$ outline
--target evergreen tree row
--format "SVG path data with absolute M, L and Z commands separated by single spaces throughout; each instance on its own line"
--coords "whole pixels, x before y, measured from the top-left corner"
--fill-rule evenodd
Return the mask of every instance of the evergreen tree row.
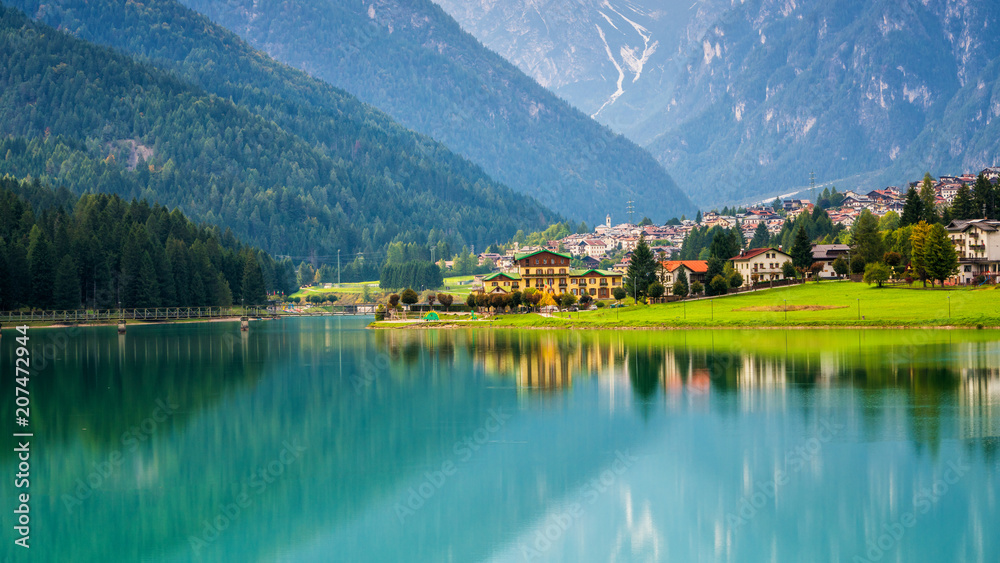
M 220 233 L 217 227 L 198 227 L 178 211 L 140 201 L 126 202 L 117 195 L 87 194 L 77 198 L 64 189 L 51 191 L 36 181 L 19 181 L 8 176 L 0 179 L 0 310 L 12 310 L 24 307 L 43 309 L 107 308 L 120 304 L 124 307 L 193 306 L 227 306 L 235 303 L 264 304 L 268 292 L 294 292 L 296 288 L 292 261 L 275 262 L 267 253 L 238 243 L 231 232 Z
M 387 289 L 413 288 L 424 289 L 435 289 L 443 286 L 443 279 L 441 271 L 437 265 L 427 261 L 419 261 L 415 260 L 399 264 L 386 264 L 382 269 L 380 275 L 380 288 Z
M 41 178 L 45 184 L 66 186 L 76 193 L 92 190 L 179 207 L 194 220 L 231 228 L 241 241 L 274 253 L 326 257 L 364 253 L 368 262 L 383 263 L 386 245 L 395 240 L 420 241 L 434 237 L 456 247 L 509 239 L 520 227 L 539 228 L 559 218 L 529 197 L 515 193 L 434 141 L 407 131 L 383 114 L 336 89 L 260 55 L 232 35 L 173 2 L 157 1 L 140 6 L 106 2 L 69 2 L 51 11 L 35 2 L 18 2 L 31 13 L 63 14 L 58 25 L 134 53 L 137 59 L 31 21 L 15 9 L 0 5 L 0 173 Z M 106 29 L 97 20 L 120 27 Z

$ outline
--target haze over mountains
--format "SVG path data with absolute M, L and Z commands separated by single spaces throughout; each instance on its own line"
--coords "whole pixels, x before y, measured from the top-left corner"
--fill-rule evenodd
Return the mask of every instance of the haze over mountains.
M 467 34 L 442 9 L 428 0 L 378 0 L 367 2 L 336 0 L 281 2 L 273 0 L 184 0 L 185 4 L 205 14 L 279 60 L 306 71 L 352 93 L 392 115 L 404 125 L 436 139 L 483 168 L 492 177 L 518 191 L 529 194 L 564 216 L 600 222 L 608 212 L 622 214 L 628 200 L 642 201 L 643 213 L 662 221 L 695 211 L 690 201 L 649 154 L 626 139 L 607 130 L 542 87 Z
M 541 229 L 560 218 L 530 198 L 511 191 L 441 145 L 405 129 L 352 96 L 266 57 L 202 16 L 170 0 L 151 0 L 142 4 L 79 0 L 48 4 L 25 0 L 10 3 L 81 38 L 32 22 L 17 10 L 0 5 L 0 134 L 0 173 L 35 177 L 79 191 L 105 191 L 181 207 L 193 218 L 231 228 L 240 239 L 273 252 L 333 262 L 338 249 L 348 257 L 359 250 L 375 260 L 390 241 L 448 242 L 453 249 L 507 240 L 519 229 Z M 103 43 L 131 54 L 126 56 L 82 39 Z
M 757 0 L 684 3 L 656 0 L 582 0 L 569 9 L 551 9 L 551 4 L 513 0 L 460 2 L 439 0 L 469 31 L 585 111 L 596 112 L 615 93 L 621 67 L 624 93 L 597 113 L 597 117 L 646 147 L 699 203 L 719 204 L 774 195 L 806 184 L 813 170 L 819 182 L 835 182 L 842 187 L 875 187 L 919 178 L 925 170 L 935 174 L 975 171 L 1000 162 L 1000 144 L 996 121 L 1000 114 L 998 3 L 966 0 Z

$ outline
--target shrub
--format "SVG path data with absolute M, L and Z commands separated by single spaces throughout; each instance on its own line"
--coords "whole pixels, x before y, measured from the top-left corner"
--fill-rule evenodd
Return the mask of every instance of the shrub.
M 419 295 L 413 289 L 407 288 L 402 291 L 400 295 L 400 299 L 404 304 L 409 305 L 413 305 L 419 301 Z
M 665 291 L 663 284 L 658 281 L 653 281 L 649 286 L 647 290 L 648 296 L 652 298 L 659 298 L 664 295 Z
M 620 287 L 613 288 L 612 294 L 615 299 L 619 301 L 625 299 L 628 295 L 624 288 Z
M 599 301 L 596 303 L 596 307 L 599 309 L 601 309 L 605 307 L 606 305 L 607 304 L 603 301 Z
M 874 283 L 880 288 L 891 276 L 891 270 L 889 266 L 881 262 L 875 262 L 867 265 L 864 272 L 863 281 L 870 285 Z
M 714 295 L 724 295 L 728 293 L 729 287 L 729 283 L 727 279 L 721 275 L 716 275 L 711 281 L 709 285 Z
M 700 282 L 696 280 L 696 281 L 692 282 L 690 286 L 690 290 L 692 295 L 697 295 L 703 292 L 703 286 Z

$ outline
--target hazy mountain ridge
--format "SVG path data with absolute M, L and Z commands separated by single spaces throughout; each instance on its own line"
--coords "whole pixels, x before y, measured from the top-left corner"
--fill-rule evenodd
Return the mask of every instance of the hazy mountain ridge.
M 431 140 L 404 129 L 382 113 L 339 90 L 268 58 L 204 17 L 170 0 L 154 0 L 120 6 L 112 2 L 68 1 L 55 5 L 26 0 L 17 4 L 45 21 L 145 58 L 143 63 L 24 20 L 20 12 L 3 7 L 8 41 L 24 36 L 4 67 L 4 133 L 29 139 L 0 169 L 17 174 L 48 177 L 79 190 L 103 190 L 180 206 L 197 219 L 231 227 L 239 236 L 270 251 L 328 258 L 337 251 L 377 253 L 394 238 L 449 240 L 452 245 L 485 244 L 509 238 L 518 228 L 539 228 L 559 218 L 533 200 L 497 184 L 479 169 Z M 21 102 L 21 86 L 31 82 L 32 71 L 48 95 L 27 109 Z M 148 161 L 138 168 L 116 164 L 131 157 L 137 142 L 148 148 Z M 70 64 L 66 70 L 45 63 L 51 56 Z M 23 58 L 39 69 L 24 68 Z
M 844 187 L 871 187 L 917 178 L 926 170 L 936 173 L 970 172 L 999 162 L 1000 150 L 993 122 L 1000 112 L 995 96 L 995 61 L 1000 57 L 998 5 L 983 1 L 956 0 L 896 1 L 749 0 L 700 5 L 701 15 L 684 14 L 685 7 L 674 7 L 673 18 L 687 22 L 675 44 L 684 53 L 676 76 L 660 98 L 634 110 L 645 117 L 641 123 L 625 122 L 627 134 L 647 147 L 683 186 L 691 185 L 701 204 L 727 203 L 772 195 L 806 185 L 812 170 L 820 182 L 837 181 Z M 479 13 L 497 14 L 493 29 L 514 28 L 513 34 L 527 35 L 518 19 L 504 10 L 517 11 L 528 3 L 520 0 L 471 3 Z M 550 51 L 584 50 L 555 40 Z M 450 9 L 465 14 L 453 0 L 439 0 Z M 607 2 L 590 1 L 586 4 L 594 13 Z M 654 3 L 632 0 L 629 5 L 649 8 Z M 584 20 L 566 21 L 567 25 L 581 27 Z M 502 42 L 499 31 L 489 40 Z M 692 42 L 692 34 L 703 30 L 703 34 Z
M 491 176 L 567 215 L 592 221 L 621 208 L 628 199 L 649 201 L 649 214 L 664 218 L 690 212 L 694 207 L 657 162 L 634 143 L 605 129 L 534 82 L 501 57 L 484 48 L 440 8 L 427 0 L 408 2 L 381 0 L 360 3 L 329 0 L 309 3 L 239 0 L 187 0 L 187 4 L 234 31 L 271 55 L 353 93 L 394 116 L 405 125 L 433 137 L 483 167 Z

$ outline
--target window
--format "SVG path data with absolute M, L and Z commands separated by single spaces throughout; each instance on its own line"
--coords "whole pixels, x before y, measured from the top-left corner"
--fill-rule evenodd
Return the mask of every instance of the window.
M 589 282 L 590 284 L 594 284 L 596 280 L 593 278 L 589 278 Z
M 562 274 L 566 274 L 566 270 L 564 269 L 560 269 L 559 273 Z

